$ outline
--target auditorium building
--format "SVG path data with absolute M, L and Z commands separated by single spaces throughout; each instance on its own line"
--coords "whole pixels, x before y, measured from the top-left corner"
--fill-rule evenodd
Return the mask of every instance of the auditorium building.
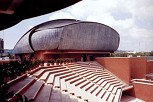
M 36 26 L 31 29 L 21 37 L 21 38 L 17 43 L 14 48 L 14 52 L 15 54 L 21 56 L 19 57 L 23 59 L 26 58 L 44 59 L 57 58 L 69 57 L 67 58 L 75 58 L 80 61 L 82 56 L 86 57 L 86 59 L 91 60 L 95 58 L 96 57 L 109 56 L 111 52 L 112 53 L 118 49 L 119 45 L 120 37 L 119 39 L 119 34 L 112 28 L 103 24 L 92 22 L 88 22 L 70 19 L 58 19 L 60 20 L 55 20 L 46 22 Z

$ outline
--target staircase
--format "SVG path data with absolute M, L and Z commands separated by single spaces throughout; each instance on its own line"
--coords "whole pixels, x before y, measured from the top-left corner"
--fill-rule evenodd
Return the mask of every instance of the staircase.
M 93 61 L 94 62 L 78 62 L 69 64 L 61 65 L 55 65 L 47 67 L 38 67 L 38 68 L 28 72 L 25 76 L 24 74 L 23 77 L 19 78 L 16 80 L 9 83 L 11 87 L 10 87 L 9 91 L 13 91 L 17 94 L 22 94 L 28 97 L 28 99 L 34 99 L 34 102 L 119 102 L 122 94 L 123 88 L 127 90 L 129 86 L 124 83 L 117 78 L 97 63 Z M 16 98 L 16 96 L 12 97 L 9 101 L 13 102 Z

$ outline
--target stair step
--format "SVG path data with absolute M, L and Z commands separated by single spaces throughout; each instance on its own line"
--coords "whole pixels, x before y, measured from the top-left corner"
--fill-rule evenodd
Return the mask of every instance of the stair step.
M 101 87 L 97 87 L 97 89 L 93 91 L 93 93 L 92 94 L 96 96 L 100 93 L 99 92 L 102 88 Z
M 51 93 L 52 85 L 44 85 L 41 90 L 38 94 L 35 100 L 33 101 L 36 102 L 49 102 L 49 97 L 50 99 Z
M 110 95 L 107 101 L 109 102 L 113 102 L 114 96 L 115 95 L 111 94 Z
M 72 101 L 73 102 L 78 102 L 78 100 L 76 96 L 69 94 L 69 96 Z
M 114 100 L 114 102 L 119 102 L 122 94 L 122 90 L 119 88 L 116 93 Z
M 15 94 L 16 92 L 16 94 L 21 92 L 23 88 L 24 89 L 27 89 L 25 88 L 31 84 L 29 83 L 33 83 L 35 80 L 34 79 L 36 78 L 32 77 L 28 77 L 23 80 L 11 86 L 10 85 L 9 91 L 14 91 Z
M 107 83 L 107 81 L 104 81 L 100 86 L 104 87 Z
M 56 73 L 55 72 L 55 76 L 60 76 L 73 72 L 70 70 L 65 70 L 67 71 L 63 71 Z
M 123 86 L 125 85 L 120 85 L 122 86 L 115 86 L 113 89 L 112 93 L 115 94 L 116 94 L 117 90 Z
M 60 80 L 61 84 L 61 90 L 67 92 L 68 91 L 65 80 L 63 79 Z
M 55 77 L 54 86 L 56 88 L 60 88 L 60 78 L 59 77 Z
M 65 81 L 69 81 L 73 79 L 78 77 L 80 75 L 75 75 L 77 74 L 70 76 L 66 78 L 65 77 Z
M 78 81 L 83 79 L 83 77 L 79 76 L 78 77 L 71 80 L 70 83 L 71 84 L 72 84 Z
M 30 88 L 26 90 L 23 94 L 24 95 L 29 99 L 35 99 L 35 98 L 42 87 L 44 83 L 42 82 L 36 81 Z
M 89 84 L 92 82 L 90 82 L 87 80 L 88 81 L 84 81 L 86 82 L 79 85 L 77 86 L 80 87 L 82 89 L 83 88 Z
M 66 85 L 68 89 L 68 93 L 72 94 L 70 95 L 75 95 L 75 92 L 73 88 L 69 82 L 66 82 Z
M 96 83 L 98 82 L 103 78 L 99 77 L 92 82 Z
M 115 83 L 117 84 L 112 84 L 108 89 L 109 92 L 111 92 L 115 86 L 122 85 L 121 83 Z
M 46 82 L 48 84 L 52 84 L 53 86 L 54 78 L 54 74 L 50 74 Z
M 76 86 L 77 86 L 87 81 L 86 79 L 82 78 L 82 79 L 76 82 L 75 85 Z
M 72 73 L 68 73 L 60 76 L 60 79 L 66 78 L 67 77 L 72 76 L 76 74 L 75 72 L 70 72 Z
M 96 96 L 100 98 L 103 97 L 106 91 L 103 89 L 101 89 L 98 95 Z
M 51 96 L 49 102 L 62 102 L 62 100 L 60 88 L 57 88 L 53 87 L 52 90 Z M 43 100 L 43 102 L 44 102 L 44 101 Z
M 96 75 L 92 73 L 92 74 L 86 77 L 86 79 L 89 79 L 95 76 Z
M 45 69 L 40 69 L 40 70 L 36 72 L 31 76 L 37 77 L 37 78 L 44 73 Z
M 107 91 L 102 98 L 102 99 L 106 101 L 108 98 L 110 94 L 111 93 Z
M 62 102 L 73 102 L 68 93 L 69 92 L 61 92 L 61 94 Z M 43 102 L 45 102 L 44 100 Z
M 46 72 L 38 79 L 43 80 L 45 81 L 49 75 L 51 73 L 48 71 Z

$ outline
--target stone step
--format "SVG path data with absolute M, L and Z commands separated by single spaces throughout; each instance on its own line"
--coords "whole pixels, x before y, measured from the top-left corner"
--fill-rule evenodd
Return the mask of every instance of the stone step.
M 77 73 L 77 74 L 81 76 L 85 75 L 89 73 L 88 71 L 84 71 Z
M 82 78 L 82 79 L 78 81 L 75 83 L 74 82 L 75 86 L 77 86 L 87 81 L 86 79 Z
M 109 102 L 113 102 L 114 98 L 114 94 L 110 93 L 110 95 L 108 99 L 106 100 Z
M 61 82 L 60 84 L 60 79 L 58 76 L 56 78 L 55 76 L 54 85 L 55 88 L 60 88 L 60 86 Z
M 97 97 L 102 98 L 106 92 L 107 91 L 102 88 L 98 93 L 100 93 L 96 95 Z
M 11 86 L 10 87 L 8 91 L 9 92 L 13 91 L 14 93 L 15 94 L 22 94 L 35 82 L 35 78 L 33 77 L 28 77 L 23 80 Z M 8 101 L 14 101 L 16 98 L 16 96 L 15 95 Z
M 93 80 L 93 83 L 95 83 L 99 82 L 102 78 L 100 77 L 96 78 L 98 79 Z
M 75 78 L 70 80 L 70 82 L 69 80 L 70 84 L 72 84 L 84 78 L 80 76 L 79 76 Z
M 54 76 L 60 76 L 71 73 L 73 71 L 69 70 L 65 70 L 67 71 L 62 71 L 54 74 L 56 75 Z
M 68 92 L 62 91 L 61 94 L 62 102 L 73 102 L 73 101 L 70 97 Z M 45 102 L 44 100 L 43 102 Z
M 65 78 L 65 81 L 69 81 L 73 79 L 78 77 L 80 75 L 75 75 L 77 74 L 70 76 Z
M 41 69 L 38 71 L 31 75 L 38 78 L 40 77 L 38 76 L 40 76 L 44 73 L 45 69 Z
M 34 82 L 35 82 L 35 78 L 33 77 L 28 77 L 23 80 L 11 86 L 10 85 L 9 91 L 14 91 L 14 93 L 19 94 L 17 93 L 21 93 L 22 90 L 27 88 L 27 86 L 28 88 L 30 84 Z
M 35 100 L 33 101 L 36 102 L 49 102 L 49 101 L 51 94 L 52 90 L 50 89 L 52 89 L 52 85 L 44 85 L 38 94 Z
M 115 94 L 116 94 L 117 90 L 123 86 L 115 86 L 113 89 L 112 93 Z
M 12 80 L 6 83 L 10 86 L 11 86 L 18 83 L 19 82 L 23 80 L 28 77 L 27 74 L 22 74 L 24 75 L 19 76 L 15 79 Z
M 115 86 L 122 85 L 122 83 L 115 83 L 117 84 L 112 84 L 108 89 L 109 92 L 111 92 Z
M 90 75 L 85 78 L 88 79 L 89 79 L 95 76 L 95 74 L 93 73 L 91 74 Z
M 87 80 L 88 81 L 86 81 L 83 83 L 77 86 L 80 87 L 82 89 L 84 87 L 90 83 L 91 83 L 91 82 Z
M 93 93 L 98 87 L 98 85 L 94 84 L 88 91 L 91 93 Z
M 103 95 L 102 99 L 106 101 L 109 97 L 110 93 L 111 92 L 105 91 L 107 92 Z
M 72 95 L 75 95 L 75 92 L 72 86 L 69 82 L 66 82 L 67 90 L 68 88 L 68 93 Z
M 117 91 L 115 95 L 115 97 L 113 101 L 115 102 L 119 102 L 121 98 L 122 92 L 123 91 L 119 88 L 118 90 L 117 88 Z
M 48 76 L 49 76 L 50 72 L 48 71 L 44 73 L 43 74 L 43 75 L 38 79 L 46 81 Z
M 113 84 L 120 83 L 116 81 L 114 82 L 108 82 L 104 87 L 107 91 L 109 87 Z
M 60 76 L 60 79 L 66 78 L 70 76 L 72 76 L 76 74 L 75 72 L 70 72 L 72 73 L 68 73 Z
M 51 96 L 49 102 L 62 102 L 62 100 L 60 88 L 55 88 L 53 85 Z M 44 102 L 44 101 L 43 100 L 43 102 Z
M 61 86 L 61 90 L 67 92 L 68 92 L 68 91 L 65 80 L 64 79 L 60 79 Z
M 48 84 L 52 84 L 53 86 L 54 80 L 54 76 L 55 78 L 54 74 L 50 74 L 46 82 Z
M 92 81 L 92 82 L 98 78 L 99 78 L 99 76 L 95 76 L 89 79 L 88 80 Z
M 96 87 L 98 88 L 91 93 L 96 96 L 97 96 L 102 88 L 103 87 Z
M 36 81 L 31 87 L 26 90 L 23 94 L 24 95 L 29 99 L 35 99 L 38 93 L 41 89 L 44 83 L 39 81 Z
M 60 69 L 50 70 L 46 71 L 47 69 L 45 71 L 39 79 L 40 80 L 44 80 L 45 82 L 48 78 L 50 74 L 58 73 L 63 72 L 65 72 L 69 69 Z
M 86 90 L 87 90 L 94 85 L 94 84 L 90 82 L 85 85 L 80 87 L 81 89 Z

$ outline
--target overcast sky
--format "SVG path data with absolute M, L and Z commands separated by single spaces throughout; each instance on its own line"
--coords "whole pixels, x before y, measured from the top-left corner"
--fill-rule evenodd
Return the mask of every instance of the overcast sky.
M 0 31 L 0 37 L 4 38 L 5 43 L 4 45 L 5 49 L 12 49 L 15 45 L 21 36 L 25 33 L 31 28 L 43 22 L 50 21 L 48 20 L 67 18 L 82 20 L 87 21 L 92 21 L 102 23 L 107 25 L 113 28 L 119 33 L 120 37 L 120 45 L 118 50 L 122 50 L 143 51 L 153 51 L 153 0 L 84 0 L 72 6 L 59 11 L 54 12 L 52 13 L 37 17 L 29 19 L 22 21 L 18 24 L 12 27 L 2 31 Z

